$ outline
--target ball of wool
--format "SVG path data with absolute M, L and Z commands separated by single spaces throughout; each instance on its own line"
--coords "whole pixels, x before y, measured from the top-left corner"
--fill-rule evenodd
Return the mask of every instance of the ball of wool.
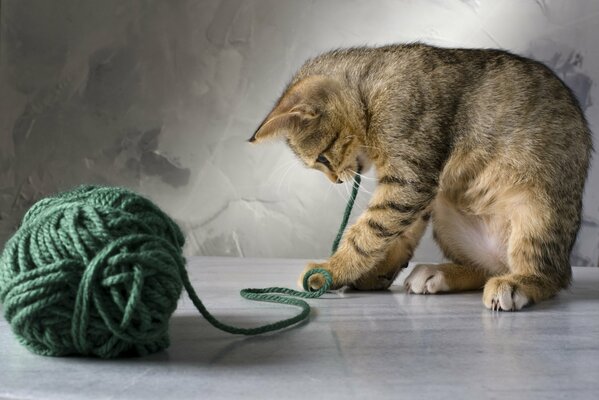
M 169 345 L 168 328 L 169 318 L 175 309 L 182 290 L 181 271 L 185 269 L 182 249 L 184 238 L 177 224 L 149 200 L 126 189 L 86 185 L 39 201 L 26 214 L 18 230 L 7 242 L 0 260 L 0 300 L 3 304 L 5 316 L 18 340 L 33 352 L 44 355 L 60 356 L 76 354 L 109 358 L 126 355 L 144 355 L 164 349 Z

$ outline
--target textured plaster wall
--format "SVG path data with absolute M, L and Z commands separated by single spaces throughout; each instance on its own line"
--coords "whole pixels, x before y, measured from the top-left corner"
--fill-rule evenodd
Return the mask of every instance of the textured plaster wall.
M 556 71 L 576 92 L 596 133 L 599 120 L 598 106 L 599 54 L 595 47 L 599 36 L 599 1 L 476 1 L 361 1 L 335 0 L 321 1 L 239 0 L 167 1 L 50 1 L 1 0 L 0 11 L 0 245 L 15 228 L 24 211 L 39 198 L 84 182 L 125 185 L 150 196 L 182 225 L 188 236 L 187 254 L 244 256 L 323 257 L 327 256 L 350 188 L 330 184 L 321 174 L 303 169 L 282 143 L 255 147 L 245 142 L 272 105 L 295 69 L 308 57 L 335 47 L 417 41 L 446 46 L 503 48 L 544 61 Z M 573 257 L 574 264 L 596 265 L 599 258 L 599 165 L 595 162 L 587 187 L 583 224 Z M 428 233 L 414 259 L 436 261 L 442 256 Z M 368 181 L 358 200 L 357 210 L 365 207 L 374 182 Z

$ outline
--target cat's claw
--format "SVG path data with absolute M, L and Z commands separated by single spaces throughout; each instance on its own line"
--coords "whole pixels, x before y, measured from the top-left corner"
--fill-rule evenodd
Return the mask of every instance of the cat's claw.
M 516 311 L 521 309 L 530 303 L 529 298 L 513 283 L 507 278 L 496 277 L 489 280 L 485 286 L 483 296 L 483 304 L 489 309 L 493 311 Z
M 493 299 L 492 301 L 491 310 L 493 311 L 497 311 L 501 310 L 501 308 L 498 300 L 497 299 Z

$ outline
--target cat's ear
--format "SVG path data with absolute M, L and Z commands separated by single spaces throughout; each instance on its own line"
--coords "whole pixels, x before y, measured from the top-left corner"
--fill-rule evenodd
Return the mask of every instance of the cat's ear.
M 312 110 L 308 105 L 298 105 L 285 112 L 277 112 L 277 109 L 273 110 L 253 134 L 253 135 L 248 141 L 253 143 L 282 136 L 299 127 L 306 121 L 317 117 L 317 113 Z
M 254 133 L 248 142 L 259 142 L 266 139 L 279 137 L 301 127 L 303 123 L 308 122 L 319 116 L 319 109 L 321 109 L 333 89 L 333 82 L 330 78 L 321 76 L 314 76 L 302 80 L 287 91 L 280 99 L 275 107 Z

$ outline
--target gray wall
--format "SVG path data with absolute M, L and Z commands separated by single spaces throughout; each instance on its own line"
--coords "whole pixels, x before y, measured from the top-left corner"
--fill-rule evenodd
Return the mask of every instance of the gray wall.
M 150 196 L 182 225 L 188 236 L 186 254 L 315 258 L 327 256 L 350 188 L 332 185 L 319 173 L 302 169 L 282 143 L 254 147 L 245 142 L 266 113 L 295 69 L 308 57 L 333 47 L 413 41 L 417 40 L 445 46 L 505 48 L 546 62 L 575 90 L 593 127 L 599 122 L 596 82 L 599 78 L 599 1 L 484 1 L 343 1 L 218 0 L 192 1 L 45 1 L 5 0 L 1 2 L 0 73 L 0 244 L 8 237 L 27 208 L 40 197 L 85 182 L 125 185 Z M 583 224 L 573 258 L 575 265 L 596 265 L 599 257 L 599 166 L 595 162 L 587 187 Z M 436 261 L 441 255 L 428 233 L 414 259 Z M 365 207 L 374 182 L 368 181 L 358 200 L 358 210 Z

